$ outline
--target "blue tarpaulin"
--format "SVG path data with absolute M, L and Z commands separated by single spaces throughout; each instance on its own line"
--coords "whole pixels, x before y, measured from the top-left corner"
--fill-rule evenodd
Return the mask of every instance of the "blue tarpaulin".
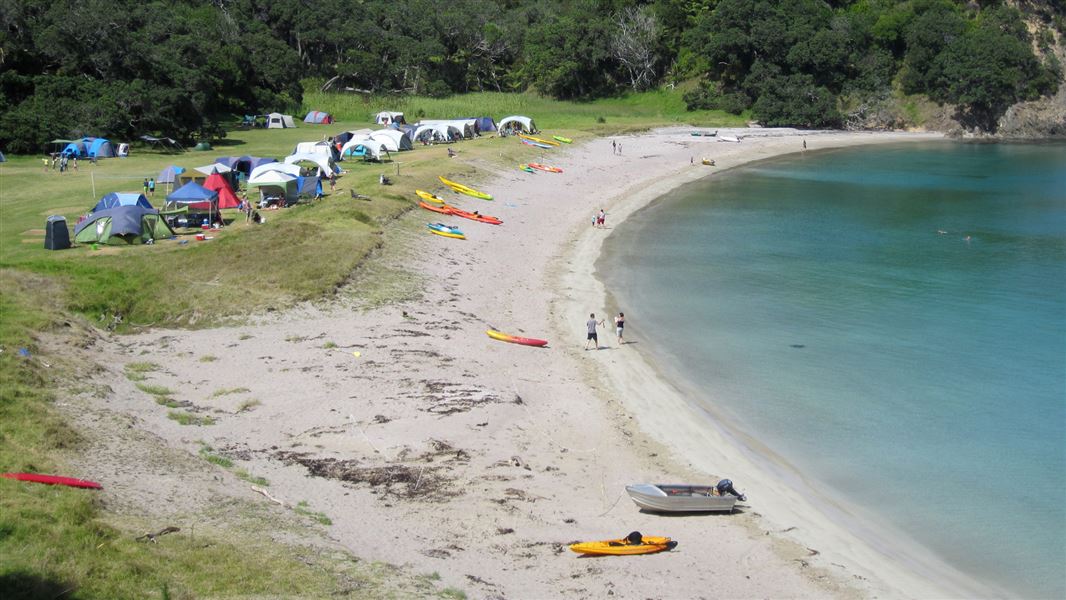
M 126 193 L 112 192 L 103 196 L 91 212 L 109 209 L 121 206 L 139 206 L 143 208 L 150 209 L 154 208 L 143 194 L 135 193 Z

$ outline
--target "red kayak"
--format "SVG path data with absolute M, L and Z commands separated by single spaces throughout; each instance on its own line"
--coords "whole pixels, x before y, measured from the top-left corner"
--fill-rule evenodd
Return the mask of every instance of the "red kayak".
M 510 335 L 496 330 L 487 330 L 487 335 L 492 338 L 501 341 L 530 346 L 542 347 L 548 344 L 547 340 L 528 338 Z
M 451 209 L 448 205 L 443 205 L 439 206 L 427 203 L 423 201 L 419 201 L 419 206 L 427 210 L 443 214 L 452 214 Z
M 481 222 L 493 224 L 502 224 L 502 220 L 492 216 L 482 215 L 479 213 L 475 213 L 464 211 L 455 207 L 448 206 L 450 214 Z
M 73 487 L 93 489 L 102 489 L 102 486 L 98 483 L 90 481 L 68 477 L 28 473 L 0 473 L 0 477 L 28 482 L 33 482 L 52 485 L 61 485 Z

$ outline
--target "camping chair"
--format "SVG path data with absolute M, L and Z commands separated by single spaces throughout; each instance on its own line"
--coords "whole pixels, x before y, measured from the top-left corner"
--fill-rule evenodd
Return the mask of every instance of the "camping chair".
M 354 199 L 360 199 L 368 201 L 372 200 L 371 199 L 370 197 L 360 194 L 359 194 L 354 190 L 350 190 L 351 198 Z

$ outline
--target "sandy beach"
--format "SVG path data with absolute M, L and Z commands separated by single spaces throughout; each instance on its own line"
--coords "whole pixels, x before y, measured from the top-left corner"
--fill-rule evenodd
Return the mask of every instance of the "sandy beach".
M 108 391 L 73 395 L 70 416 L 87 428 L 128 427 L 145 432 L 159 447 L 195 456 L 208 446 L 251 474 L 268 479 L 270 500 L 226 469 L 176 471 L 150 455 L 131 458 L 101 438 L 81 466 L 103 485 L 108 506 L 148 518 L 165 514 L 176 525 L 194 507 L 235 498 L 286 511 L 298 504 L 330 518 L 324 535 L 359 557 L 440 575 L 442 585 L 459 588 L 472 598 L 622 597 L 627 598 L 763 597 L 918 598 L 966 595 L 967 581 L 932 556 L 895 550 L 907 542 L 851 506 L 829 502 L 761 443 L 685 402 L 686 391 L 664 378 L 638 344 L 616 347 L 612 327 L 601 330 L 599 351 L 584 351 L 588 313 L 609 320 L 620 309 L 594 273 L 601 245 L 617 223 L 675 187 L 747 163 L 789 153 L 858 145 L 938 139 L 940 134 L 818 132 L 770 129 L 719 130 L 719 135 L 744 135 L 739 144 L 688 135 L 692 128 L 672 128 L 543 151 L 530 150 L 530 159 L 560 167 L 564 173 L 530 173 L 476 162 L 482 181 L 469 183 L 496 196 L 492 202 L 441 192 L 451 203 L 503 219 L 501 227 L 421 211 L 405 218 L 412 225 L 438 220 L 463 228 L 467 241 L 430 236 L 423 227 L 390 227 L 385 234 L 386 251 L 333 301 L 283 308 L 232 326 L 195 331 L 163 330 L 102 338 L 84 353 L 102 368 L 94 381 Z M 640 513 L 624 493 L 625 484 L 644 482 L 715 482 L 724 476 L 749 497 L 737 513 L 673 518 Z M 570 542 L 620 537 L 634 530 L 679 541 L 674 551 L 631 558 L 581 558 L 565 548 Z M 148 383 L 171 389 L 178 409 L 165 408 L 123 375 L 125 364 L 150 361 L 163 367 L 146 375 Z M 551 341 L 544 349 L 501 343 L 485 336 L 486 328 Z M 382 285 L 383 272 L 393 284 L 393 303 L 368 302 L 366 290 Z M 172 409 L 215 419 L 210 426 L 183 426 L 166 415 Z M 639 307 L 623 307 L 632 320 L 626 337 L 640 341 Z M 591 227 L 591 217 L 601 208 L 607 212 L 607 229 Z

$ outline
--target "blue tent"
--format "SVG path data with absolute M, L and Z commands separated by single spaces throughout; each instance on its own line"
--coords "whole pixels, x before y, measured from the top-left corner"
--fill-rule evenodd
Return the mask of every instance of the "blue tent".
M 235 171 L 242 172 L 247 178 L 255 168 L 264 164 L 277 162 L 277 160 L 272 158 L 255 157 L 246 155 L 239 157 L 224 157 L 216 159 L 215 163 L 222 164 Z
M 296 187 L 298 195 L 305 196 L 320 197 L 323 193 L 323 189 L 321 179 L 319 176 L 313 176 L 309 177 L 298 177 Z
M 163 239 L 173 236 L 173 232 L 156 210 L 139 206 L 119 206 L 95 212 L 75 227 L 75 241 L 83 243 L 128 244 L 142 243 L 155 239 Z
M 6 162 L 6 158 L 2 152 L 0 152 L 0 163 L 5 162 Z
M 61 154 L 70 157 L 87 157 L 87 150 L 85 142 L 80 140 L 69 143 L 61 152 Z
M 87 138 L 83 141 L 86 141 L 88 148 L 87 153 L 89 157 L 104 158 L 111 158 L 115 156 L 115 154 L 113 146 L 109 140 L 102 138 Z
M 208 189 L 194 181 L 190 181 L 167 196 L 166 199 L 168 203 L 189 204 L 197 204 L 210 203 L 217 200 L 219 192 Z
M 139 206 L 143 208 L 150 209 L 154 208 L 143 194 L 135 193 L 124 193 L 112 192 L 103 196 L 91 211 L 92 212 L 114 208 L 120 206 Z
M 465 117 L 464 120 L 471 119 L 475 121 L 478 132 L 483 132 L 496 131 L 497 129 L 495 122 L 491 117 Z
M 157 184 L 171 184 L 177 182 L 177 176 L 185 171 L 184 168 L 172 165 L 162 170 L 156 180 Z

